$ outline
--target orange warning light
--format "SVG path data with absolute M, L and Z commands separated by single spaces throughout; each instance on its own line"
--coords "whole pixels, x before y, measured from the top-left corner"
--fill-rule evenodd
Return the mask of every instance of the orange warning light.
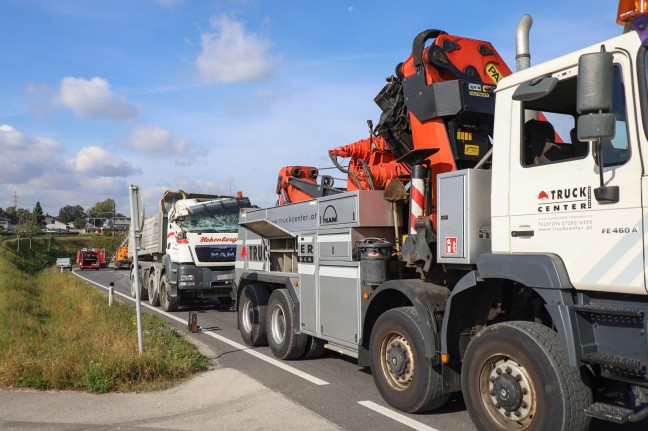
M 643 14 L 648 13 L 648 1 L 626 0 L 619 0 L 619 6 L 617 16 L 617 24 L 624 25 L 632 19 L 638 16 Z
M 445 364 L 446 363 L 448 363 L 449 359 L 449 358 L 448 354 L 444 353 L 442 353 L 441 356 L 441 362 Z

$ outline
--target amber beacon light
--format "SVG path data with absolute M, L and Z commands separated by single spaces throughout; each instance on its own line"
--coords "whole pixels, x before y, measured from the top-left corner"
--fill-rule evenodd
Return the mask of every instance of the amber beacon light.
M 636 17 L 641 15 L 648 14 L 648 1 L 626 0 L 620 0 L 619 5 L 617 16 L 617 24 L 624 25 L 631 20 Z

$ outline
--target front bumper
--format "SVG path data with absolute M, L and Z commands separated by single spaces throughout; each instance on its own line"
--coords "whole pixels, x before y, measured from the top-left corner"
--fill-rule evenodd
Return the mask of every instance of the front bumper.
M 205 293 L 220 295 L 230 294 L 234 284 L 234 269 L 215 270 L 186 265 L 180 265 L 178 268 L 177 286 L 180 291 L 201 291 Z

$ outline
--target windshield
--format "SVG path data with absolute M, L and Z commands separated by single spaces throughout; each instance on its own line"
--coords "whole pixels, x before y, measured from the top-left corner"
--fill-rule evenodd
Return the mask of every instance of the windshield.
M 186 232 L 195 233 L 230 233 L 237 232 L 238 228 L 239 212 L 240 207 L 238 201 L 232 201 L 220 202 L 211 202 L 195 206 L 190 208 L 187 215 L 179 224 Z

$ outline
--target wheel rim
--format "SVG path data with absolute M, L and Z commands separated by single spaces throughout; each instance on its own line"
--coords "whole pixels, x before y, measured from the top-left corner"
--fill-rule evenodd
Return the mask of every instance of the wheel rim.
M 282 343 L 284 339 L 285 335 L 286 328 L 285 315 L 283 308 L 278 305 L 273 308 L 271 316 L 271 330 L 272 336 L 277 343 Z
M 152 299 L 154 295 L 154 281 L 151 277 L 149 280 L 149 284 L 148 289 L 149 297 Z
M 168 308 L 168 301 L 166 285 L 165 283 L 161 283 L 160 286 L 160 301 L 163 307 L 164 308 Z
M 480 397 L 484 406 L 493 420 L 506 429 L 524 430 L 530 427 L 535 416 L 536 402 L 535 387 L 526 368 L 513 358 L 505 355 L 496 355 L 489 358 L 484 364 L 481 370 L 479 381 Z
M 246 299 L 243 304 L 241 314 L 241 321 L 243 328 L 246 333 L 252 333 L 253 312 L 254 312 L 251 301 Z
M 381 344 L 380 353 L 381 369 L 386 380 L 392 388 L 400 391 L 408 389 L 412 382 L 415 371 L 415 366 L 413 350 L 408 340 L 402 334 L 395 332 L 389 332 L 383 339 Z

